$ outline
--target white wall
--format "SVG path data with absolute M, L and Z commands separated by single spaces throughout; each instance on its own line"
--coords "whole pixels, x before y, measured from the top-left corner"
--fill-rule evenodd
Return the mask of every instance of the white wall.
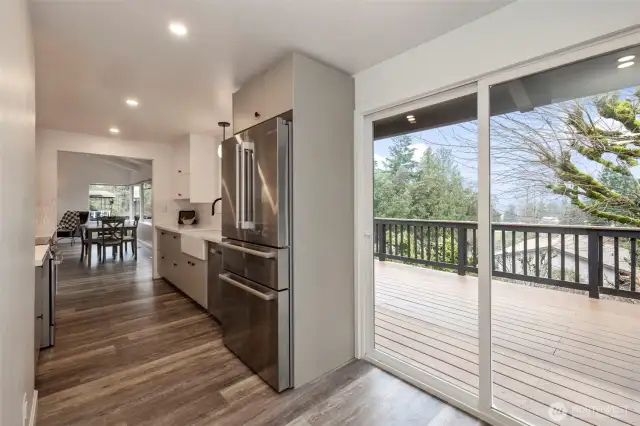
M 0 280 L 0 426 L 18 426 L 23 424 L 22 409 L 23 397 L 28 401 L 30 413 L 34 386 L 34 211 L 35 206 L 34 159 L 34 135 L 35 115 L 33 49 L 26 0 L 2 0 L 0 10 L 0 269 L 2 276 Z
M 151 246 L 153 238 L 154 231 L 153 233 L 154 228 L 151 223 L 140 222 L 138 226 L 137 235 L 138 241 L 146 245 Z
M 131 174 L 130 183 L 133 184 L 138 183 L 143 181 L 147 181 L 152 179 L 152 167 L 144 167 L 139 170 L 135 170 L 131 172 Z
M 89 202 L 89 188 L 91 184 L 129 185 L 134 182 L 139 182 L 144 179 L 134 180 L 140 177 L 141 173 L 113 165 L 102 160 L 98 156 L 79 153 L 65 152 L 58 152 L 58 178 L 57 221 L 59 221 L 66 210 L 88 210 Z
M 434 91 L 468 81 L 498 70 L 564 49 L 640 24 L 640 1 L 615 2 L 602 0 L 566 0 L 560 1 L 542 0 L 538 1 L 520 0 L 427 43 L 421 45 L 355 75 L 356 89 L 356 110 L 361 113 L 367 113 L 421 97 Z
M 171 169 L 172 152 L 171 145 L 165 143 L 146 141 L 132 141 L 108 137 L 103 137 L 45 129 L 38 129 L 36 133 L 37 197 L 37 216 L 36 227 L 38 235 L 50 235 L 54 232 L 57 222 L 58 165 L 57 156 L 59 151 L 108 155 L 153 160 L 152 176 L 153 184 L 153 217 L 155 223 L 166 223 L 175 219 L 176 205 L 172 199 L 171 180 L 172 174 L 167 172 Z M 154 276 L 157 276 L 156 257 L 154 255 Z

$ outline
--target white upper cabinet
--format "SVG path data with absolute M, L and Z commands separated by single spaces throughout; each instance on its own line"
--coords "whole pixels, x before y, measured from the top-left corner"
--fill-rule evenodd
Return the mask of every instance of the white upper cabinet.
M 215 199 L 220 197 L 220 159 L 217 153 L 219 141 L 209 136 L 190 134 L 183 140 L 174 143 L 173 160 L 173 199 L 188 199 L 193 203 L 212 203 Z
M 175 174 L 173 181 L 173 193 L 174 191 L 173 198 L 176 199 L 190 199 L 190 189 L 189 184 L 190 178 L 190 174 Z
M 292 109 L 293 105 L 293 56 L 289 56 L 264 73 L 264 108 L 263 121 L 277 116 Z
M 264 79 L 262 75 L 258 75 L 245 84 L 242 88 L 233 95 L 233 119 L 234 133 L 248 128 L 261 122 L 264 111 Z
M 215 138 L 212 137 L 190 134 L 190 200 L 194 203 L 212 203 L 215 199 L 220 197 L 220 158 L 218 157 L 217 150 L 219 143 Z
M 179 174 L 190 174 L 190 169 L 189 146 L 189 142 L 188 138 L 183 138 L 185 139 L 179 141 L 174 144 L 173 155 L 173 168 L 174 168 L 173 172 Z
M 293 59 L 290 55 L 265 72 L 255 76 L 244 84 L 233 96 L 233 130 L 234 134 L 274 117 L 293 108 Z

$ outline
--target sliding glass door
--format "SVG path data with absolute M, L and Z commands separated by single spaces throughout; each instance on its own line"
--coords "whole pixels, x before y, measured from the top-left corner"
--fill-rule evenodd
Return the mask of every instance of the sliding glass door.
M 372 142 L 368 154 L 373 177 L 368 199 L 371 204 L 372 243 L 369 252 L 373 274 L 369 315 L 372 331 L 369 352 L 409 375 L 430 380 L 437 386 L 441 384 L 457 394 L 477 399 L 479 383 L 478 350 L 477 257 L 477 97 L 475 84 L 435 97 L 371 117 Z
M 640 425 L 640 278 L 638 246 L 640 235 L 640 75 L 635 57 L 640 58 L 639 35 L 631 34 L 495 74 L 468 85 L 430 95 L 419 100 L 363 116 L 357 137 L 357 283 L 359 355 L 489 422 L 505 424 Z
M 555 423 L 605 425 L 640 424 L 640 318 L 637 241 L 640 236 L 640 72 L 634 61 L 640 54 L 640 47 L 631 47 L 490 86 L 491 195 L 493 216 L 492 241 L 492 343 L 494 407 L 533 425 Z

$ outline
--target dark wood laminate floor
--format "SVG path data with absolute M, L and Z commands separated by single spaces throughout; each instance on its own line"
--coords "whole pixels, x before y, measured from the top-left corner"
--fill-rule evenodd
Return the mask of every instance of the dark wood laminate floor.
M 275 393 L 228 351 L 222 344 L 220 328 L 210 316 L 163 280 L 152 280 L 150 251 L 142 247 L 137 263 L 128 255 L 123 263 L 110 259 L 104 264 L 89 267 L 80 264 L 78 246 L 61 245 L 66 258 L 59 272 L 56 347 L 41 352 L 36 386 L 40 394 L 37 426 L 68 425 L 154 425 L 354 425 L 475 425 L 479 422 L 436 399 L 362 361 L 356 361 L 306 386 L 280 394 Z

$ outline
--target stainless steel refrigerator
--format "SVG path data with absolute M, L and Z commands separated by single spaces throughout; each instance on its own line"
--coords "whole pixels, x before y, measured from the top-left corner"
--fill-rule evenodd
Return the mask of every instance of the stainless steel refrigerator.
M 219 320 L 222 325 L 224 344 L 277 391 L 283 391 L 292 385 L 291 323 L 292 319 L 291 298 L 292 284 L 290 266 L 290 190 L 291 180 L 290 161 L 292 141 L 292 124 L 289 113 L 255 126 L 222 142 L 222 228 L 223 240 L 221 244 L 223 269 L 218 281 L 221 311 Z

